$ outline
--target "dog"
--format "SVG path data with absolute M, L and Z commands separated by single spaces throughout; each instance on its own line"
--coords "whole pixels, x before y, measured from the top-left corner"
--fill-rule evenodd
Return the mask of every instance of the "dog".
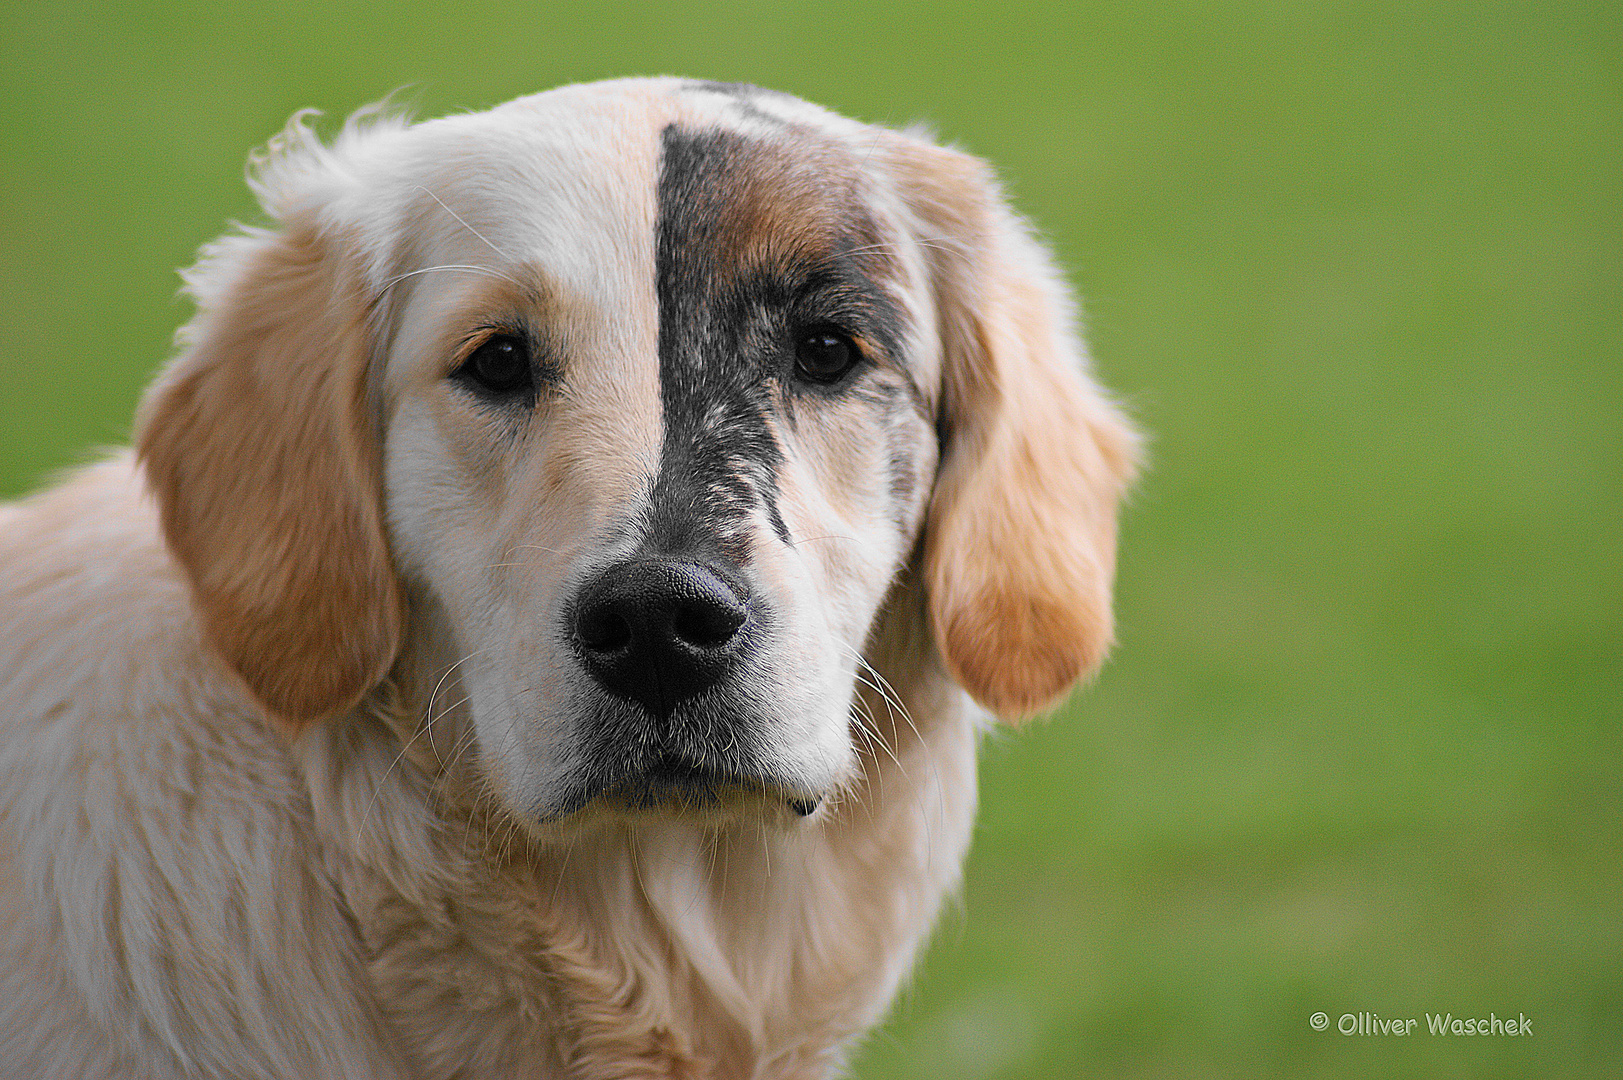
M 1110 643 L 1117 507 L 1138 460 L 1138 435 L 1089 374 L 1062 277 L 981 162 L 917 132 L 871 127 L 755 86 L 654 79 L 567 86 L 477 113 L 420 123 L 365 109 L 325 143 L 300 113 L 254 162 L 250 182 L 272 224 L 240 228 L 205 248 L 185 279 L 198 310 L 139 409 L 133 446 L 0 513 L 0 1068 L 15 1077 L 718 1078 L 830 1076 L 883 1014 L 962 869 L 976 803 L 976 746 L 989 721 L 1042 713 L 1099 665 Z

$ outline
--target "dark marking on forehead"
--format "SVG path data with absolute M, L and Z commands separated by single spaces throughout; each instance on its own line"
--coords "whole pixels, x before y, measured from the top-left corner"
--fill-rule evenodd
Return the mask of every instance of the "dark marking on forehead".
M 750 83 L 733 81 L 693 80 L 682 84 L 682 90 L 706 92 L 744 99 L 752 99 L 762 97 L 787 97 L 788 95 Z
M 783 120 L 760 108 L 760 101 L 773 99 L 794 100 L 788 95 L 749 83 L 737 82 L 696 81 L 682 84 L 683 91 L 715 94 L 729 99 L 739 112 L 754 119 L 781 126 L 787 123 Z
M 664 130 L 657 194 L 656 286 L 659 309 L 659 373 L 665 428 L 661 467 L 653 485 L 646 523 L 648 542 L 664 550 L 717 547 L 740 562 L 748 559 L 749 521 L 759 507 L 783 542 L 792 539 L 778 509 L 778 475 L 784 453 L 768 419 L 779 412 L 792 419 L 796 395 L 804 392 L 791 377 L 797 331 L 831 322 L 861 336 L 894 359 L 902 347 L 901 310 L 885 289 L 898 270 L 862 199 L 860 172 L 843 153 L 804 134 L 792 140 L 753 137 L 717 128 L 695 129 L 673 124 Z

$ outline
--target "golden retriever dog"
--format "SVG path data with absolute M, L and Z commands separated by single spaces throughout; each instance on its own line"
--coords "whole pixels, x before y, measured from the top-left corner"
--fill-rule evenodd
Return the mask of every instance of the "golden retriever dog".
M 138 413 L 135 446 L 0 514 L 0 1070 L 6 1077 L 591 1078 L 818 1078 L 839 1072 L 858 1036 L 880 1019 L 961 871 L 976 802 L 976 746 L 987 719 L 1040 713 L 1098 665 L 1110 641 L 1116 507 L 1135 463 L 1135 434 L 1088 375 L 1061 277 L 981 162 L 920 136 L 863 125 L 757 87 L 657 79 L 565 87 L 488 110 L 414 125 L 373 110 L 324 143 L 297 117 L 255 164 L 253 187 L 271 221 L 212 243 L 185 278 L 198 310 Z

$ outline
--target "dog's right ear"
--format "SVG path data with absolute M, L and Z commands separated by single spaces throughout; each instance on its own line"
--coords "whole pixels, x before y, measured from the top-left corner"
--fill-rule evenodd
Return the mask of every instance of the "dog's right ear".
M 181 336 L 183 351 L 147 394 L 138 417 L 137 448 L 158 505 L 167 543 L 189 580 L 206 637 L 270 712 L 293 729 L 351 706 L 386 674 L 397 653 L 402 623 L 401 594 L 383 535 L 377 438 L 365 387 L 370 338 L 364 287 L 344 237 L 308 212 L 284 215 L 281 231 L 251 230 L 217 241 L 187 278 L 201 310 Z

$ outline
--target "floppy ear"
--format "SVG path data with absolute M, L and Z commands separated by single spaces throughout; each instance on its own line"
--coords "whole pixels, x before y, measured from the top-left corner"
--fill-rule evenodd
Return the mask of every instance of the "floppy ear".
M 294 728 L 350 706 L 387 672 L 397 651 L 402 617 L 400 591 L 383 538 L 376 441 L 366 402 L 367 324 L 360 284 L 344 262 L 342 241 L 308 223 L 278 233 L 258 230 L 217 241 L 187 278 L 201 310 L 182 335 L 183 352 L 149 392 L 139 413 L 137 442 L 169 546 L 190 581 L 206 637 L 271 712 Z
M 1117 505 L 1137 466 L 1138 436 L 1086 373 L 1086 354 L 1074 327 L 1074 303 L 1047 253 L 1007 206 L 989 169 L 974 157 L 908 139 L 897 149 L 901 183 L 928 250 L 942 351 L 943 379 L 940 419 L 943 453 L 928 515 L 923 556 L 930 619 L 937 645 L 951 673 L 982 705 L 1009 720 L 1052 708 L 1075 681 L 1097 670 L 1111 642 Z

